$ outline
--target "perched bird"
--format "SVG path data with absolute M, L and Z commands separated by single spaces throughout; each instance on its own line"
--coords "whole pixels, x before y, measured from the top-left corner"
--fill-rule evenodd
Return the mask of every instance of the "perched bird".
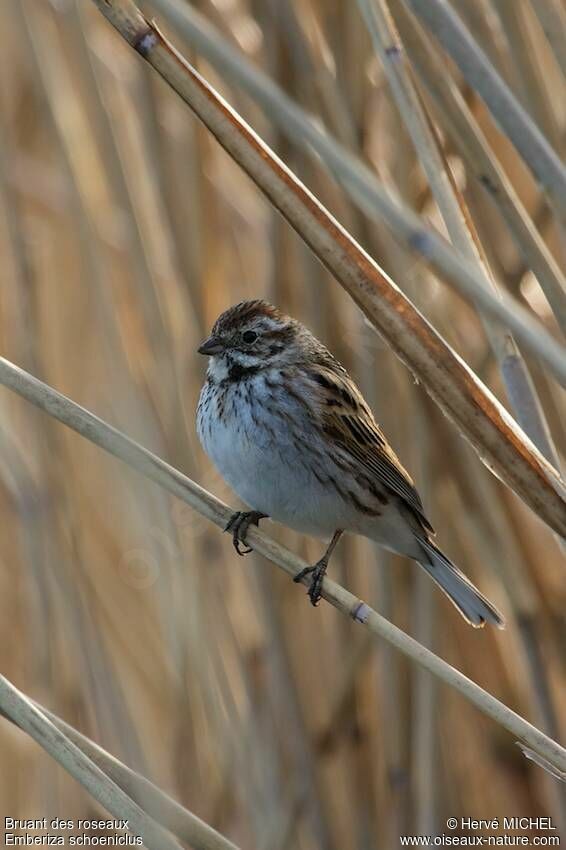
M 300 532 L 331 540 L 322 558 L 295 578 L 297 582 L 311 573 L 309 595 L 313 606 L 318 602 L 328 561 L 343 531 L 363 535 L 390 550 L 414 559 L 426 570 L 470 624 L 478 628 L 487 622 L 503 628 L 503 617 L 431 540 L 434 533 L 414 484 L 387 441 L 364 398 L 345 368 L 303 325 L 261 299 L 238 303 L 219 316 L 209 337 L 197 350 L 210 358 L 206 378 L 198 403 L 197 430 L 203 447 L 227 482 L 252 510 L 234 514 L 227 526 L 240 555 L 249 525 L 267 516 Z

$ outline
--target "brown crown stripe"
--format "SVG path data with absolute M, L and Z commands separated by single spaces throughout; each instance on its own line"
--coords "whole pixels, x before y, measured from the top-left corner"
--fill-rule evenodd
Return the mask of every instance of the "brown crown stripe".
M 224 313 L 214 327 L 215 331 L 223 330 L 225 331 L 230 330 L 244 322 L 259 317 L 265 317 L 277 320 L 282 320 L 285 318 L 283 313 L 276 307 L 262 300 L 257 300 L 241 302 L 229 310 Z

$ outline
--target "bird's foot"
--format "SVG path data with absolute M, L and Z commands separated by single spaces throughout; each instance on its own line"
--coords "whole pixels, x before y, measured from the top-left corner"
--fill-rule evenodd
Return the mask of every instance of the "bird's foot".
M 332 538 L 325 552 L 320 560 L 312 566 L 307 567 L 302 570 L 294 577 L 293 581 L 297 583 L 302 581 L 306 576 L 312 574 L 312 576 L 308 591 L 308 595 L 313 606 L 316 607 L 322 595 L 322 587 L 324 578 L 330 557 L 343 533 L 343 529 L 337 529 L 334 533 Z
M 249 553 L 253 550 L 245 544 L 245 540 L 250 524 L 258 525 L 260 519 L 267 517 L 267 514 L 257 511 L 237 511 L 231 517 L 224 530 L 232 533 L 233 543 L 237 553 L 241 556 Z M 244 548 L 241 547 L 243 543 Z
M 300 571 L 293 579 L 294 583 L 299 583 L 308 575 L 312 575 L 311 581 L 307 592 L 312 604 L 315 608 L 322 597 L 322 586 L 324 577 L 327 569 L 328 563 L 327 558 L 323 558 L 312 566 L 307 567 Z

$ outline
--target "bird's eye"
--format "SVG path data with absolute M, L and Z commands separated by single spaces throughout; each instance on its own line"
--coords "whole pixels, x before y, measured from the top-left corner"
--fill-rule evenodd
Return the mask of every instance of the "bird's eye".
M 256 341 L 257 337 L 258 336 L 256 332 L 249 330 L 243 333 L 242 337 L 243 341 L 247 344 L 250 344 Z

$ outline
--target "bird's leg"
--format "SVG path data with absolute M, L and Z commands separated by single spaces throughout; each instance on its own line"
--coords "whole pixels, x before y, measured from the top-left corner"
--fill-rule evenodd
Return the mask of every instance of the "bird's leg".
M 293 581 L 297 583 L 301 581 L 307 575 L 312 574 L 311 582 L 308 591 L 308 595 L 312 605 L 316 607 L 321 597 L 321 592 L 323 580 L 325 575 L 330 557 L 340 538 L 343 533 L 339 528 L 334 534 L 330 543 L 321 559 L 314 565 L 303 569 L 294 577 Z
M 232 532 L 233 544 L 237 553 L 241 556 L 249 553 L 253 550 L 249 547 L 241 549 L 241 544 L 245 544 L 245 540 L 250 524 L 258 525 L 260 519 L 267 517 L 267 514 L 257 511 L 237 511 L 231 517 L 224 530 Z

